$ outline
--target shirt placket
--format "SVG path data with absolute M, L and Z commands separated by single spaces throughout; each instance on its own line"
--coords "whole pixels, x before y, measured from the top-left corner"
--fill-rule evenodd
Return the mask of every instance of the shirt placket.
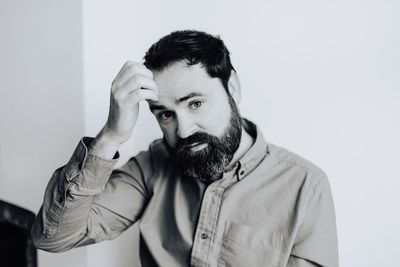
M 213 186 L 209 186 L 204 194 L 199 218 L 195 235 L 194 242 L 192 250 L 191 262 L 191 266 L 202 267 L 207 265 L 209 255 L 211 251 L 214 239 L 215 228 L 218 218 L 219 211 L 221 204 L 221 200 L 224 189 L 219 187 Z
M 215 238 L 218 219 L 224 192 L 227 187 L 234 182 L 234 171 L 224 174 L 222 179 L 210 185 L 206 190 L 204 194 L 196 231 L 191 256 L 191 266 L 196 267 L 204 267 L 209 266 L 209 257 L 215 243 Z

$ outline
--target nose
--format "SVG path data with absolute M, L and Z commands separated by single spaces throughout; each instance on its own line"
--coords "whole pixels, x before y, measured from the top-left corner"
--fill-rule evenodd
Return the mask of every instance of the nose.
M 189 117 L 191 116 L 183 115 L 177 115 L 177 124 L 178 122 L 177 129 L 177 136 L 183 139 L 188 137 L 194 133 L 196 129 L 195 124 L 191 118 Z

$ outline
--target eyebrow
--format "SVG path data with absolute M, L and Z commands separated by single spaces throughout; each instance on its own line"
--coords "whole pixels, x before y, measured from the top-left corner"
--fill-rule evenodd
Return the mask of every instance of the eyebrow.
M 162 105 L 158 105 L 152 104 L 149 103 L 149 107 L 152 113 L 153 112 L 155 111 L 153 110 L 163 110 L 167 109 L 166 107 Z
M 202 96 L 204 95 L 200 93 L 196 93 L 194 92 L 192 93 L 191 93 L 186 96 L 182 97 L 177 100 L 177 103 L 180 103 L 185 101 L 193 97 Z
M 203 96 L 203 94 L 199 93 L 197 93 L 193 92 L 176 100 L 177 105 L 178 104 L 183 102 L 191 98 L 199 96 Z M 152 112 L 155 110 L 163 110 L 168 109 L 163 105 L 152 104 L 148 103 L 150 104 L 149 107 Z

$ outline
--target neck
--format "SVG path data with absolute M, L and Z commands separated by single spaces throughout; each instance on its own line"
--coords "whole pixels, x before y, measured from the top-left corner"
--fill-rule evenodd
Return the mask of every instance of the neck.
M 238 148 L 233 157 L 233 158 L 230 163 L 227 167 L 226 169 L 228 170 L 232 168 L 236 163 L 236 162 L 240 160 L 244 154 L 248 151 L 254 142 L 253 138 L 248 134 L 246 130 L 242 127 L 242 134 L 240 143 Z

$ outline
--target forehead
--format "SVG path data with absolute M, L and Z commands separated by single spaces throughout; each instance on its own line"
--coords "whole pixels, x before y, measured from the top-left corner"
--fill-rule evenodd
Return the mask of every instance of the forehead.
M 205 68 L 201 64 L 189 65 L 185 62 L 181 61 L 173 64 L 161 71 L 157 71 L 153 72 L 155 81 L 158 87 L 159 95 L 160 99 L 165 97 L 178 99 L 183 96 L 194 92 L 206 95 L 216 93 L 214 91 L 219 87 L 223 88 L 219 79 L 210 77 Z

